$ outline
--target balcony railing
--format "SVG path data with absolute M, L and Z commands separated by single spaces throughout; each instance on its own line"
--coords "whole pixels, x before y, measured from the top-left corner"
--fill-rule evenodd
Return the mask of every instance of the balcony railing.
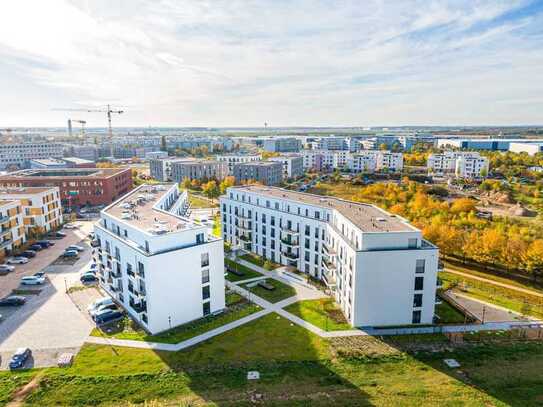
M 291 235 L 297 235 L 299 234 L 299 230 L 296 230 L 291 227 L 293 226 L 289 227 L 288 225 L 282 225 L 281 228 L 282 232 L 284 232 Z
M 326 286 L 330 288 L 334 288 L 336 285 L 336 280 L 335 276 L 330 273 L 323 273 L 322 275 L 322 279 Z
M 336 267 L 333 263 L 328 261 L 323 258 L 322 262 L 322 266 L 328 271 L 332 271 L 336 269 Z
M 286 251 L 285 253 L 283 250 L 282 254 L 286 257 L 293 260 L 297 260 L 299 258 L 299 254 L 294 252 L 290 252 Z
M 329 256 L 333 256 L 336 255 L 336 251 L 331 247 L 326 244 L 324 244 L 322 245 L 323 251 L 323 253 Z
M 239 239 L 242 241 L 247 242 L 251 242 L 252 240 L 251 236 L 250 235 L 248 236 L 243 234 L 239 236 Z
M 252 219 L 250 215 L 246 214 L 248 215 L 239 213 L 236 215 L 234 215 L 241 219 L 245 219 L 250 220 Z
M 139 302 L 141 303 L 137 303 L 129 302 L 130 306 L 138 313 L 146 312 L 147 311 L 147 307 L 146 304 Z
M 299 246 L 299 242 L 297 239 L 295 240 L 288 238 L 282 238 L 280 239 L 281 243 L 282 243 L 288 246 L 295 247 Z
M 237 226 L 238 228 L 243 230 L 250 231 L 252 230 L 252 223 L 250 222 L 239 222 Z
M 0 224 L 2 224 L 7 222 L 11 219 L 10 218 L 9 216 L 4 216 L 0 217 Z

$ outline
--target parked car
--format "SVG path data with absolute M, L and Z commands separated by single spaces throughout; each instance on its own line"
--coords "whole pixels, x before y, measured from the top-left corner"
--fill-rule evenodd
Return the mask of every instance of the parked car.
M 0 272 L 3 273 L 7 273 L 12 272 L 15 268 L 14 266 L 6 264 L 0 264 Z
M 93 282 L 97 281 L 97 277 L 92 273 L 85 273 L 80 276 L 80 280 L 82 283 L 87 282 Z
M 64 225 L 63 228 L 68 229 L 74 229 L 78 228 L 78 226 L 70 223 L 68 223 Z
M 40 277 L 36 276 L 26 276 L 21 278 L 21 284 L 24 285 L 40 285 L 44 283 L 45 281 L 45 277 L 43 276 Z
M 54 242 L 52 242 L 48 240 L 40 240 L 35 243 L 38 244 L 43 248 L 47 248 L 54 245 Z
M 39 244 L 36 243 L 31 245 L 30 244 L 29 249 L 38 252 L 36 251 L 40 251 L 44 248 Z
M 0 306 L 17 306 L 24 305 L 27 299 L 23 296 L 12 295 L 4 298 L 0 299 Z
M 66 248 L 66 251 L 70 250 L 74 250 L 80 252 L 80 251 L 84 251 L 84 248 L 80 246 L 76 245 L 71 245 Z
M 78 252 L 75 250 L 66 250 L 62 255 L 62 257 L 69 258 L 78 257 Z
M 33 250 L 26 250 L 21 253 L 21 254 L 23 257 L 30 258 L 35 257 L 37 253 Z
M 116 304 L 113 303 L 109 304 L 102 305 L 95 309 L 89 312 L 89 313 L 93 319 L 98 315 L 100 315 L 106 312 L 107 311 L 112 311 L 119 310 L 119 309 Z
M 124 314 L 120 311 L 116 311 L 108 310 L 108 311 L 96 316 L 94 319 L 96 324 L 99 325 L 105 325 L 103 324 L 109 323 L 122 318 Z
M 90 312 L 103 305 L 114 304 L 114 302 L 112 298 L 110 297 L 103 297 L 99 299 L 98 299 L 89 305 L 87 309 Z
M 46 237 L 49 239 L 61 239 L 67 236 L 66 235 L 66 234 L 62 232 L 51 232 L 46 235 Z
M 29 262 L 28 258 L 24 257 L 12 257 L 7 259 L 7 264 L 25 264 Z
M 20 348 L 16 350 L 16 351 L 12 356 L 9 363 L 9 368 L 12 369 L 16 369 L 24 367 L 25 364 L 27 360 L 31 357 L 32 353 L 30 349 L 28 348 Z

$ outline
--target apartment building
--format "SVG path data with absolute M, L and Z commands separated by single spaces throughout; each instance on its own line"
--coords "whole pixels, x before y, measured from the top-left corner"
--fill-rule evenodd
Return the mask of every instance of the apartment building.
M 268 160 L 281 163 L 283 170 L 283 179 L 287 179 L 296 178 L 303 176 L 304 172 L 303 165 L 303 159 L 301 155 L 281 155 L 283 156 L 272 157 Z
M 317 149 L 324 150 L 348 150 L 348 145 L 346 137 L 327 136 L 329 137 L 321 137 L 318 141 L 317 145 Z
M 481 157 L 478 152 L 449 151 L 439 154 L 430 154 L 427 161 L 427 167 L 429 175 L 440 176 L 454 176 L 458 178 L 478 178 L 487 174 L 489 169 L 489 160 L 485 157 Z
M 172 175 L 172 163 L 179 161 L 185 161 L 187 158 L 173 157 L 167 157 L 165 158 L 158 158 L 149 160 L 150 166 L 150 176 L 155 179 L 162 182 L 168 182 L 173 180 Z
M 271 152 L 297 152 L 301 150 L 302 144 L 301 140 L 297 138 L 291 137 L 279 137 L 275 138 L 264 140 L 263 145 L 264 150 Z
M 224 162 L 227 164 L 228 175 L 234 175 L 234 165 L 243 163 L 247 163 L 261 160 L 261 154 L 224 154 L 222 155 L 217 155 L 216 157 L 217 161 Z
M 258 161 L 242 164 L 238 164 L 234 165 L 234 176 L 237 183 L 241 183 L 249 181 L 256 181 L 264 185 L 279 185 L 283 180 L 283 166 L 280 162 L 266 161 Z
M 195 223 L 189 219 L 179 215 L 188 198 L 186 193 L 180 193 L 175 183 L 153 185 L 143 185 L 127 194 L 103 210 L 99 222 L 95 223 L 96 245 L 93 251 L 93 257 L 98 266 L 99 285 L 150 333 L 154 334 L 223 310 L 225 306 L 224 260 L 223 241 L 211 234 L 209 228 Z
M 62 222 L 62 209 L 60 197 L 60 192 L 58 187 L 22 187 L 18 188 L 0 188 L 0 200 L 7 200 L 18 201 L 21 207 L 22 219 L 27 236 L 34 231 L 41 233 L 48 232 L 61 226 Z
M 41 142 L 35 143 L 20 143 L 0 144 L 0 170 L 13 168 L 18 169 L 28 168 L 31 160 L 36 159 L 61 158 L 63 155 L 63 146 L 61 143 Z
M 210 160 L 188 159 L 176 161 L 171 163 L 171 176 L 173 181 L 180 182 L 187 178 L 191 180 L 206 180 L 215 179 L 220 181 L 227 176 L 227 164 L 223 162 Z
M 0 261 L 11 254 L 13 250 L 17 248 L 26 242 L 25 228 L 23 224 L 23 218 L 21 205 L 20 201 L 16 200 L 0 199 Z
M 337 169 L 344 170 L 349 170 L 353 172 L 370 172 L 383 171 L 398 172 L 403 170 L 403 154 L 386 151 L 372 150 L 370 151 L 366 150 L 356 153 L 352 153 L 346 150 L 333 151 L 323 150 L 305 150 L 302 152 L 303 162 L 303 167 L 306 171 L 310 169 L 318 171 Z
M 352 202 L 334 198 L 291 191 L 279 188 L 254 185 L 229 188 L 224 196 L 220 198 L 223 237 L 226 242 L 281 264 L 293 267 L 323 281 L 330 291 L 352 326 L 379 326 L 433 323 L 438 265 L 438 248 L 422 239 L 422 233 L 404 219 L 386 212 L 372 205 Z

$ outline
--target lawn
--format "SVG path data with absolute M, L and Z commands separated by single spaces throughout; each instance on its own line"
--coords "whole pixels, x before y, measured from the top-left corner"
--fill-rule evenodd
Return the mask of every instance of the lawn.
M 224 260 L 225 265 L 231 268 L 243 273 L 242 277 L 229 272 L 228 271 L 225 278 L 229 281 L 234 282 L 245 280 L 258 277 L 263 277 L 262 274 L 244 265 L 242 265 L 226 257 Z
M 221 238 L 222 236 L 221 220 L 220 215 L 217 215 L 214 217 L 213 224 L 212 234 L 217 237 Z
M 299 301 L 286 307 L 285 310 L 322 329 L 327 331 L 344 330 L 348 330 L 352 328 L 345 318 L 333 299 L 329 298 L 323 298 L 323 299 Z
M 213 203 L 208 199 L 204 197 L 200 196 L 197 195 L 191 192 L 189 192 L 189 200 L 191 208 L 196 209 L 209 208 L 213 208 L 218 207 L 218 204 L 215 200 Z
M 507 343 L 464 346 L 453 351 L 445 351 L 452 346 L 443 340 L 443 336 L 429 335 L 431 342 L 411 337 L 399 342 L 390 338 L 385 342 L 372 337 L 338 338 L 342 345 L 351 347 L 351 357 L 341 357 L 334 349 L 337 345 L 322 339 L 275 314 L 270 314 L 185 351 L 174 353 L 155 352 L 151 350 L 85 344 L 72 367 L 67 369 L 48 369 L 38 389 L 25 400 L 29 406 L 63 405 L 78 406 L 146 404 L 154 406 L 179 405 L 219 405 L 224 406 L 255 405 L 255 393 L 262 394 L 262 405 L 361 406 L 498 406 L 540 406 L 543 392 L 541 369 L 543 362 L 543 346 L 538 343 Z M 428 351 L 404 352 L 410 339 L 432 348 Z M 461 371 L 447 368 L 443 362 L 443 358 L 455 358 L 462 364 Z M 259 381 L 246 381 L 247 370 L 259 370 L 261 377 Z
M 118 339 L 123 339 L 165 343 L 177 343 L 189 339 L 226 324 L 242 318 L 260 310 L 259 306 L 249 302 L 237 293 L 229 293 L 226 297 L 226 303 L 227 307 L 226 311 L 215 316 L 209 316 L 180 326 L 159 334 L 153 335 L 148 334 L 130 319 L 126 318 L 112 326 L 112 333 L 105 332 L 100 329 L 96 328 L 91 332 L 92 336 L 110 337 Z
M 457 324 L 464 323 L 466 320 L 465 315 L 454 307 L 444 300 L 442 300 L 441 304 L 435 305 L 435 314 L 439 317 L 438 324 Z
M 0 372 L 0 406 L 4 406 L 10 399 L 11 394 L 17 389 L 26 384 L 32 379 L 36 372 L 37 371 L 26 371 L 22 372 L 19 372 L 15 374 L 8 372 Z
M 241 286 L 257 296 L 263 298 L 271 303 L 275 303 L 291 297 L 297 294 L 294 288 L 277 280 L 270 278 L 264 280 L 269 284 L 273 285 L 276 288 L 273 290 L 268 290 L 262 287 L 257 285 L 253 287 L 247 287 L 255 283 L 247 283 Z
M 533 316 L 539 318 L 543 318 L 543 298 L 509 289 L 466 277 L 446 272 L 440 272 L 438 276 L 443 280 L 445 289 L 453 287 L 465 293 L 471 297 L 507 308 L 520 313 Z
M 280 266 L 280 264 L 274 263 L 269 260 L 264 259 L 264 258 L 253 253 L 248 253 L 241 256 L 239 256 L 239 258 L 254 264 L 260 267 L 264 268 L 268 270 L 272 270 Z

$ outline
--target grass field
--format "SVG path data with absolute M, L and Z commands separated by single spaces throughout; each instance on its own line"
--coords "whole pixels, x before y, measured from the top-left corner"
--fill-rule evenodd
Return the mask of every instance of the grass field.
M 456 286 L 463 292 L 474 298 L 504 307 L 523 314 L 530 315 L 539 318 L 543 318 L 543 298 L 501 287 L 488 283 L 446 272 L 440 272 L 439 274 L 444 283 L 444 289 Z
M 259 306 L 248 301 L 236 293 L 229 293 L 226 297 L 227 310 L 223 313 L 215 316 L 209 316 L 180 326 L 159 334 L 153 335 L 148 334 L 128 318 L 117 323 L 112 327 L 113 333 L 105 332 L 100 329 L 96 328 L 91 332 L 92 336 L 110 337 L 118 339 L 123 339 L 165 343 L 177 343 L 191 338 L 226 324 L 242 318 L 260 310 Z
M 253 287 L 249 287 L 247 286 L 254 283 L 248 283 L 241 286 L 257 296 L 262 298 L 272 303 L 275 303 L 290 297 L 296 295 L 296 292 L 294 288 L 275 279 L 267 278 L 266 282 L 272 285 L 276 288 L 273 290 L 268 290 L 264 288 L 257 285 Z
M 267 269 L 272 270 L 280 266 L 279 264 L 271 262 L 272 261 L 267 261 L 263 258 L 262 257 L 252 253 L 248 253 L 238 257 L 240 258 L 256 265 Z
M 465 315 L 445 301 L 442 300 L 441 304 L 436 305 L 435 309 L 435 313 L 439 318 L 439 324 L 455 324 L 464 323 L 466 320 Z
M 285 310 L 322 329 L 327 331 L 342 330 L 348 330 L 352 328 L 341 312 L 333 299 L 329 298 L 324 298 L 321 300 L 306 300 L 297 302 L 286 307 Z
M 189 200 L 191 207 L 191 208 L 195 209 L 210 208 L 214 208 L 218 207 L 218 202 L 215 200 L 212 204 L 209 199 L 205 198 L 206 197 L 199 196 L 191 192 L 189 192 Z
M 234 282 L 264 276 L 260 273 L 259 273 L 244 265 L 242 265 L 230 259 L 225 258 L 224 262 L 226 267 L 227 266 L 243 273 L 243 275 L 241 276 L 228 272 L 225 278 L 229 281 Z
M 67 369 L 47 369 L 38 388 L 26 400 L 26 405 L 35 406 L 62 405 L 79 406 L 145 404 L 151 406 L 198 406 L 209 405 L 232 406 L 261 404 L 279 406 L 303 405 L 320 406 L 481 406 L 518 406 L 529 407 L 542 405 L 543 385 L 541 367 L 543 363 L 543 346 L 539 343 L 507 343 L 464 346 L 452 351 L 443 350 L 451 347 L 442 336 L 428 335 L 431 340 L 423 341 L 417 337 L 402 337 L 401 341 L 390 338 L 385 342 L 373 337 L 340 338 L 340 345 L 320 338 L 274 313 L 212 339 L 199 346 L 176 353 L 165 353 L 148 350 L 85 344 L 72 367 Z M 411 342 L 421 345 L 443 348 L 406 354 L 405 350 Z M 455 358 L 462 364 L 461 370 L 448 369 L 443 362 L 443 358 Z M 258 370 L 262 377 L 257 381 L 246 381 L 247 370 Z M 339 346 L 351 349 L 351 357 L 341 357 L 335 349 Z M 257 403 L 255 394 L 262 395 Z

